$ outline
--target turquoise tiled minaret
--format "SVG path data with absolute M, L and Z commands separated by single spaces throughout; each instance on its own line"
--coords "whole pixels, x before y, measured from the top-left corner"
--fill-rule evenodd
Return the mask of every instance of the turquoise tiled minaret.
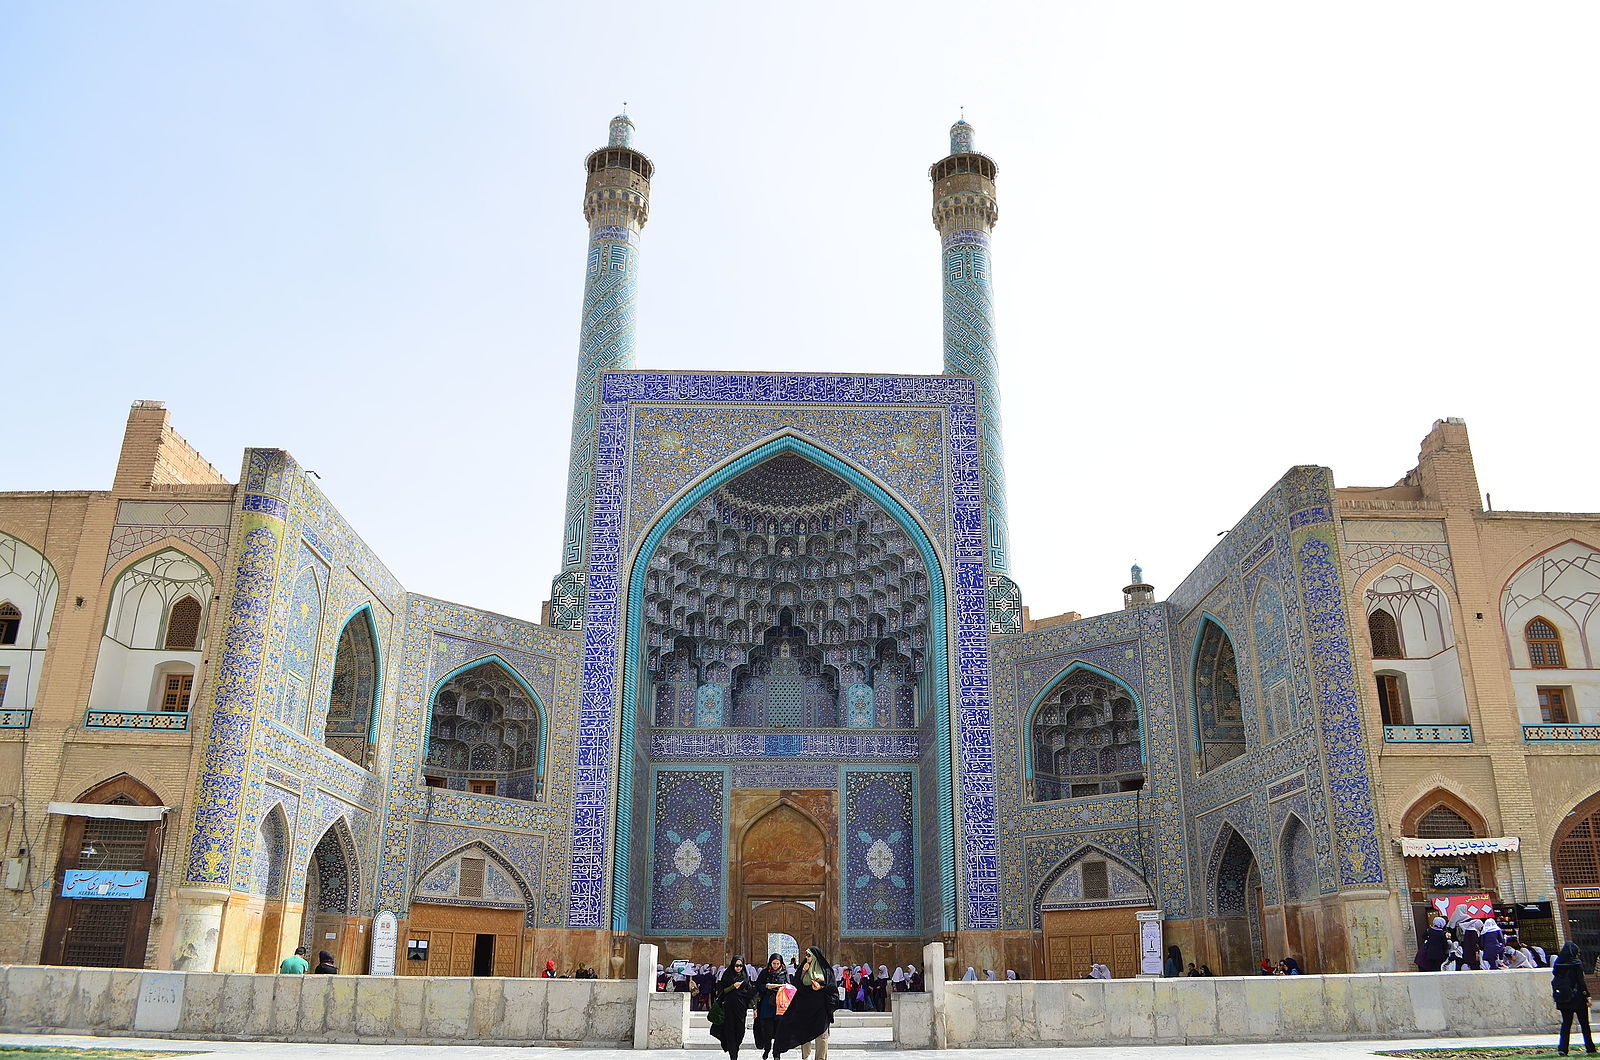
M 991 633 L 1016 633 L 1022 630 L 1020 592 L 1009 576 L 1009 539 L 989 257 L 990 234 L 998 218 L 995 191 L 996 163 L 974 149 L 973 127 L 961 119 L 950 128 L 950 154 L 929 169 L 933 185 L 933 220 L 940 233 L 943 258 L 944 373 L 972 377 L 978 384 L 984 518 L 987 534 L 987 592 Z
M 561 571 L 552 584 L 550 624 L 567 629 L 581 628 L 586 593 L 587 553 L 594 484 L 599 373 L 633 367 L 636 295 L 640 235 L 647 220 L 652 162 L 632 147 L 634 125 L 625 113 L 611 120 L 608 144 L 586 158 L 587 180 L 582 212 L 590 227 L 574 408 Z

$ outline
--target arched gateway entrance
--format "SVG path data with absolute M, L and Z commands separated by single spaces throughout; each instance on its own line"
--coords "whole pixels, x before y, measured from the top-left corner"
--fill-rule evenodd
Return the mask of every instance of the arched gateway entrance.
M 949 670 L 944 573 L 926 530 L 902 503 L 856 467 L 798 437 L 783 436 L 729 463 L 673 504 L 645 536 L 629 567 L 622 688 L 623 728 L 634 735 L 619 768 L 618 831 L 633 840 L 618 844 L 615 878 L 624 878 L 628 862 L 651 866 L 647 915 L 628 909 L 621 889 L 613 893 L 613 923 L 640 922 L 667 955 L 718 961 L 734 950 L 756 960 L 768 953 L 769 935 L 832 951 L 841 943 L 887 962 L 905 939 L 908 960 L 920 939 L 924 865 L 954 873 L 953 828 L 921 829 L 916 800 L 948 800 L 948 790 L 918 791 L 911 767 L 927 755 L 939 759 L 938 785 L 949 786 L 948 743 L 916 735 L 949 724 Z M 647 819 L 634 826 L 632 786 L 649 783 Z
M 744 941 L 744 951 L 754 961 L 770 953 L 768 935 L 789 935 L 802 947 L 818 943 L 828 953 L 834 952 L 835 922 L 830 866 L 834 863 L 833 848 L 819 822 L 788 800 L 778 802 L 748 827 L 739 848 L 737 867 L 739 913 L 743 915 L 744 929 L 736 932 Z

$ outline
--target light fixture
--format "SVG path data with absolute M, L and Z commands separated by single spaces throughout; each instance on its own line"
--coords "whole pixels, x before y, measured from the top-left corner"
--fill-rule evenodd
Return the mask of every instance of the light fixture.
M 80 858 L 85 859 L 91 859 L 99 856 L 100 853 L 91 842 L 80 850 Z

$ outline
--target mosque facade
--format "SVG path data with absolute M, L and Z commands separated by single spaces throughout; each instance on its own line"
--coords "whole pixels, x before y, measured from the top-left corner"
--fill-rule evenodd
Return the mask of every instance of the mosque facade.
M 1442 902 L 1481 901 L 1522 914 L 1530 938 L 1600 935 L 1600 516 L 1484 511 L 1462 423 L 1435 423 L 1414 469 L 1391 488 L 1339 488 L 1327 467 L 1291 467 L 1163 600 L 1134 567 L 1120 612 L 1032 619 L 1011 572 L 989 259 L 998 170 L 962 120 L 930 173 L 943 293 L 944 371 L 928 376 L 636 370 L 634 307 L 653 168 L 623 116 L 585 163 L 589 232 L 562 553 L 539 623 L 407 592 L 286 450 L 248 449 L 232 482 L 185 444 L 158 402 L 134 405 L 111 490 L 0 494 L 0 758 L 7 864 L 0 961 L 269 972 L 296 944 L 333 951 L 347 972 L 528 976 L 545 963 L 629 973 L 641 941 L 697 963 L 817 941 L 834 959 L 902 966 L 943 940 L 955 964 L 1077 978 L 1094 962 L 1137 974 L 1143 923 L 1222 975 L 1290 954 L 1311 971 L 1393 970 L 1408 961 L 1411 933 Z

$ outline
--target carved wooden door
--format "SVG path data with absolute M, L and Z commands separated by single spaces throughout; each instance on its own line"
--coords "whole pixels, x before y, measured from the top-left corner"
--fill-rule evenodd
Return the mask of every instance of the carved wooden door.
M 801 950 L 816 943 L 816 909 L 798 901 L 776 900 L 761 902 L 752 909 L 749 921 L 750 929 L 746 952 L 747 960 L 752 964 L 763 964 L 771 951 L 768 947 L 768 934 L 786 934 L 792 936 Z

